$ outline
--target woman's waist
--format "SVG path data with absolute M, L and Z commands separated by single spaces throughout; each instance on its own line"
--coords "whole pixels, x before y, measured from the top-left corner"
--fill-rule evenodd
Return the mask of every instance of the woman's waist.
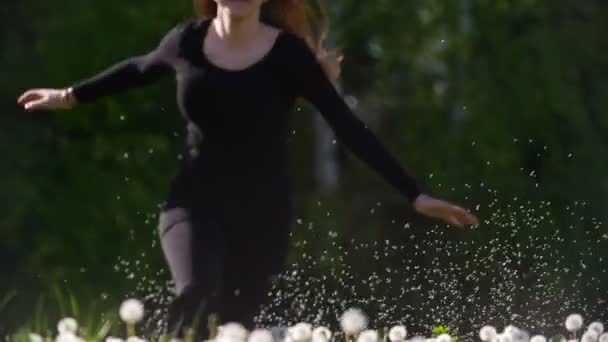
M 209 168 L 218 169 L 224 171 L 236 168 L 244 168 L 250 171 L 262 171 L 267 172 L 278 171 L 286 167 L 289 161 L 287 148 L 268 146 L 264 147 L 238 146 L 223 145 L 219 146 L 211 144 L 200 144 L 193 146 L 187 146 L 184 159 L 185 165 L 194 168 Z
M 285 132 L 268 129 L 263 131 L 249 126 L 249 130 L 243 132 L 212 130 L 208 132 L 204 133 L 198 130 L 194 133 L 189 131 L 186 140 L 187 146 L 192 149 L 203 150 L 220 153 L 224 152 L 229 153 L 239 152 L 245 151 L 249 153 L 264 155 L 265 154 L 286 151 L 288 140 L 288 136 Z
M 289 160 L 285 156 L 279 155 L 266 155 L 236 154 L 227 155 L 221 154 L 213 154 L 203 150 L 195 151 L 190 150 L 186 152 L 187 156 L 183 159 L 178 171 L 176 178 L 180 178 L 190 183 L 204 184 L 213 183 L 249 183 L 253 182 L 260 183 L 270 183 L 285 182 L 289 180 Z
M 286 167 L 274 167 L 250 165 L 237 167 L 227 164 L 220 164 L 216 162 L 201 158 L 182 165 L 171 181 L 168 197 L 169 200 L 187 206 L 191 204 L 213 207 L 226 201 L 233 202 L 237 199 L 245 203 L 253 201 L 264 201 L 268 203 L 287 201 L 291 194 L 291 181 Z

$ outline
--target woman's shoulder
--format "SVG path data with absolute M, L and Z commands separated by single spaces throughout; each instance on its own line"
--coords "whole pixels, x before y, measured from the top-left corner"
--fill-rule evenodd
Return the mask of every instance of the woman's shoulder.
M 169 30 L 168 34 L 179 35 L 184 35 L 187 31 L 195 28 L 200 27 L 206 23 L 210 19 L 202 17 L 204 18 L 188 18 L 181 20 L 174 24 L 174 26 Z
M 187 43 L 190 33 L 199 28 L 207 22 L 208 18 L 188 18 L 177 22 L 170 27 L 161 40 L 160 45 L 163 49 L 177 52 Z
M 285 30 L 280 32 L 280 46 L 279 51 L 282 56 L 284 61 L 289 61 L 289 64 L 293 65 L 293 63 L 300 64 L 309 62 L 316 59 L 316 54 L 308 43 L 306 39 L 297 34 Z
M 286 30 L 281 30 L 280 34 L 284 43 L 285 47 L 295 51 L 310 50 L 310 48 L 307 43 L 305 39 L 299 35 Z

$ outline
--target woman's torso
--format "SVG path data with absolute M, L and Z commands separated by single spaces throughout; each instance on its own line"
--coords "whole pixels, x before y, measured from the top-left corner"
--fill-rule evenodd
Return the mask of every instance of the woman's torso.
M 282 45 L 287 33 L 281 33 L 268 53 L 260 60 L 246 68 L 234 71 L 224 69 L 213 64 L 207 59 L 202 49 L 202 42 L 210 21 L 206 18 L 189 23 L 183 32 L 178 54 L 172 64 L 175 70 L 177 90 L 177 103 L 182 115 L 189 125 L 188 148 L 193 154 L 187 153 L 171 186 L 165 207 L 186 206 L 202 207 L 221 204 L 235 203 L 234 196 L 240 197 L 243 205 L 263 201 L 270 205 L 275 201 L 287 201 L 289 195 L 288 162 L 288 146 L 290 113 L 295 100 L 295 93 L 290 85 Z

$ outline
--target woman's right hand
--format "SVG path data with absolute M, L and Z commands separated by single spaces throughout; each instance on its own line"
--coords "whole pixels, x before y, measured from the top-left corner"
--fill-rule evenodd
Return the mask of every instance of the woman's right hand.
M 333 82 L 337 81 L 340 76 L 341 72 L 341 66 L 344 59 L 344 55 L 336 50 L 331 50 L 322 49 L 317 55 L 325 72 L 329 79 Z
M 71 89 L 72 88 L 60 89 L 39 88 L 41 89 L 32 89 L 27 91 L 20 96 L 17 101 L 21 105 L 28 111 L 41 110 L 69 109 L 73 107 L 76 102 Z
M 479 225 L 478 218 L 461 207 L 445 201 L 431 197 L 425 194 L 421 194 L 415 199 L 414 206 L 415 210 L 419 213 L 432 218 L 438 219 L 450 224 L 461 228 L 468 227 L 475 227 Z

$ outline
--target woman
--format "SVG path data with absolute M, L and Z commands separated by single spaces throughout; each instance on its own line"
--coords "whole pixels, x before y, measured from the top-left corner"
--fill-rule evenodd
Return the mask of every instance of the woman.
M 415 180 L 406 173 L 375 136 L 350 110 L 329 80 L 337 75 L 337 65 L 319 61 L 312 43 L 305 0 L 195 0 L 195 7 L 200 18 L 182 22 L 169 31 L 154 50 L 144 55 L 127 59 L 90 78 L 63 89 L 34 89 L 26 92 L 17 100 L 26 110 L 71 108 L 76 104 L 150 83 L 165 75 L 175 75 L 177 83 L 177 103 L 190 131 L 188 141 L 190 152 L 173 181 L 159 220 L 161 244 L 176 286 L 177 296 L 169 308 L 169 328 L 177 335 L 182 335 L 184 327 L 196 325 L 205 336 L 205 318 L 210 312 L 218 313 L 222 321 L 238 321 L 251 328 L 254 314 L 266 298 L 270 276 L 280 271 L 287 255 L 291 204 L 287 146 L 289 114 L 297 97 L 303 97 L 318 108 L 340 141 L 409 199 L 417 212 L 458 226 L 477 225 L 477 219 L 462 208 L 421 193 Z

